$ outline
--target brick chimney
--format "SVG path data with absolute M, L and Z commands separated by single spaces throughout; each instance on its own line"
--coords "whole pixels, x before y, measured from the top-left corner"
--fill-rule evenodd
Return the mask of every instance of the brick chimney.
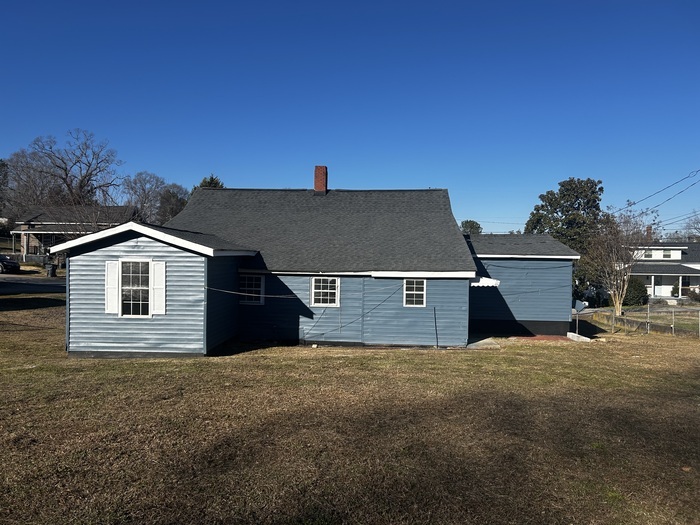
M 646 228 L 645 236 L 647 242 L 652 242 L 652 227 L 651 225 L 647 225 Z
M 314 183 L 314 187 L 315 195 L 326 195 L 328 191 L 327 182 L 328 184 L 328 171 L 326 166 L 315 166 Z

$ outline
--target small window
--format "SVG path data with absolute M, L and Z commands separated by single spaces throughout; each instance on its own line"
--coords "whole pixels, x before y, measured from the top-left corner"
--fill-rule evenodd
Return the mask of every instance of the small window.
M 239 284 L 239 292 L 241 296 L 240 304 L 254 304 L 259 305 L 264 304 L 264 279 L 262 275 L 240 275 Z
M 121 312 L 123 316 L 149 316 L 150 292 L 150 265 L 149 261 L 122 261 L 121 268 Z
M 426 281 L 423 279 L 404 279 L 404 306 L 409 307 L 424 307 L 426 304 Z
M 312 280 L 312 291 L 311 306 L 339 306 L 339 278 L 314 277 Z
M 645 250 L 644 253 L 643 257 L 646 259 L 651 259 L 653 255 L 652 250 Z
M 670 259 L 671 257 L 671 250 L 667 249 L 663 250 L 663 258 L 666 259 Z
M 150 317 L 154 315 L 166 315 L 166 261 L 132 260 L 105 261 L 105 313 L 111 313 L 126 317 Z

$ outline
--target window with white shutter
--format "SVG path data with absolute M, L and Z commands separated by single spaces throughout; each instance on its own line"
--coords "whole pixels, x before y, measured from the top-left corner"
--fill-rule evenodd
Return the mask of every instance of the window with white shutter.
M 163 315 L 166 311 L 165 288 L 165 269 L 166 265 L 165 261 L 135 260 L 124 259 L 117 261 L 107 261 L 105 269 L 105 313 L 115 313 L 123 317 L 150 317 L 155 314 Z

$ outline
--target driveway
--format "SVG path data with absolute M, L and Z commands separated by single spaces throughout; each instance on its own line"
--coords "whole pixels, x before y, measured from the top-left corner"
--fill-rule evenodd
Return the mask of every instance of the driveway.
M 66 283 L 64 277 L 46 277 L 38 272 L 34 273 L 23 272 L 19 274 L 0 274 L 0 296 L 5 295 L 28 294 L 63 293 L 66 291 Z

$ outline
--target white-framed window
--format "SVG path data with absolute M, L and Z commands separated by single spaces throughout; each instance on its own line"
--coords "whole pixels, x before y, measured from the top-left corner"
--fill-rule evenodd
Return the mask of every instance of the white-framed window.
M 647 259 L 651 259 L 653 256 L 653 254 L 652 250 L 645 250 L 643 256 L 643 258 Z
M 312 277 L 311 294 L 311 306 L 316 306 L 335 307 L 339 306 L 340 298 L 340 280 L 336 277 Z
M 264 276 L 251 274 L 241 274 L 239 278 L 239 292 L 241 295 L 240 304 L 246 304 L 260 305 L 264 304 Z
M 121 316 L 150 316 L 150 261 L 121 261 L 121 269 L 120 273 L 121 283 Z
M 165 262 L 139 259 L 124 259 L 116 261 L 107 261 L 105 268 L 105 313 L 117 313 L 121 317 L 151 317 L 155 314 L 165 314 Z
M 404 279 L 404 307 L 426 307 L 426 279 Z
M 669 249 L 665 249 L 664 248 L 662 257 L 665 259 L 670 259 L 671 257 L 671 250 Z

